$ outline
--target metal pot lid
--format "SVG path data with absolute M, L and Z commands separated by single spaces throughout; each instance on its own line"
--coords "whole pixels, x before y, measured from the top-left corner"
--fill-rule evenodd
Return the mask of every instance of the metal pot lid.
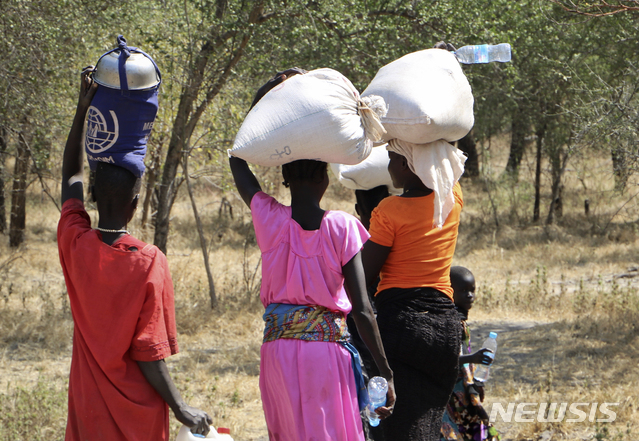
M 154 62 L 142 53 L 131 52 L 125 64 L 128 90 L 139 90 L 150 89 L 156 86 L 160 83 L 160 77 L 155 66 Z M 102 56 L 98 62 L 93 77 L 94 81 L 100 85 L 111 88 L 117 89 L 121 89 L 119 70 L 119 62 L 120 50 L 116 50 Z

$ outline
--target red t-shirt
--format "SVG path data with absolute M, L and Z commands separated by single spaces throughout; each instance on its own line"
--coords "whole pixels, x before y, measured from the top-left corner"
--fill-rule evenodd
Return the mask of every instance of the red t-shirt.
M 169 412 L 167 404 L 146 380 L 135 361 L 158 361 L 178 352 L 176 333 L 173 287 L 166 257 L 158 248 L 126 235 L 110 246 L 102 242 L 100 232 L 91 229 L 90 219 L 80 199 L 69 199 L 64 203 L 58 228 L 58 248 L 67 288 L 74 322 L 73 351 L 69 383 L 68 419 L 65 440 L 99 440 L 167 440 L 169 433 Z

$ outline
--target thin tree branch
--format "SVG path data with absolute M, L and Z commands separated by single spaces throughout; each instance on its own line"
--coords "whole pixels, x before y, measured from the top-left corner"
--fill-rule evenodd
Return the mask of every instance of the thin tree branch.
M 190 155 L 190 151 L 185 151 L 182 163 L 185 179 L 197 227 L 203 258 L 209 286 L 209 294 L 211 305 L 211 309 L 214 309 L 217 305 L 217 300 L 213 276 L 210 268 L 208 251 L 202 223 L 201 219 L 199 215 L 193 192 L 188 170 L 188 159 Z
M 590 17 L 601 17 L 613 15 L 624 12 L 639 11 L 639 0 L 627 0 L 626 3 L 630 3 L 632 5 L 625 4 L 621 2 L 613 5 L 604 0 L 594 4 L 587 3 L 582 6 L 577 2 L 561 0 L 549 0 L 558 5 L 567 12 Z
M 57 201 L 51 194 L 49 190 L 37 165 L 37 163 L 28 143 L 24 136 L 23 132 L 19 132 L 18 135 L 26 148 L 32 161 L 34 170 L 38 177 L 41 184 L 43 190 L 52 201 L 54 205 L 55 205 L 59 212 L 61 212 L 61 209 Z

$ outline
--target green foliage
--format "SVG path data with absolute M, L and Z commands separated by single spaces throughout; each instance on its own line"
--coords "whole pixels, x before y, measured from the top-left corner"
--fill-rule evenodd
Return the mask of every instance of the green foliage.
M 625 431 L 617 431 L 617 433 L 613 435 L 607 423 L 600 424 L 596 422 L 595 429 L 596 431 L 593 439 L 597 441 L 623 441 L 632 439 L 632 433 L 629 422 Z
M 134 2 L 121 2 L 114 6 L 107 2 L 90 3 L 80 0 L 39 0 L 35 1 L 12 1 L 0 3 L 0 23 L 3 33 L 3 43 L 0 47 L 0 88 L 3 92 L 3 98 L 0 102 L 0 122 L 14 139 L 17 133 L 23 133 L 30 145 L 39 167 L 47 167 L 53 146 L 65 134 L 71 119 L 71 113 L 77 93 L 80 68 L 95 63 L 102 48 L 106 46 L 111 47 L 118 32 L 130 30 L 122 24 L 134 18 L 139 24 L 139 10 Z
M 66 388 L 62 388 L 40 381 L 33 389 L 20 388 L 12 391 L 8 394 L 0 393 L 0 439 L 11 440 L 47 440 L 63 438 L 66 424 L 67 395 Z
M 13 0 L 0 3 L 0 25 L 5 43 L 0 48 L 0 125 L 9 129 L 9 154 L 15 149 L 16 133 L 25 132 L 41 171 L 58 164 L 73 111 L 80 67 L 94 63 L 105 50 L 112 48 L 119 33 L 154 57 L 163 74 L 159 113 L 149 145 L 149 154 L 167 148 L 179 115 L 189 115 L 201 107 L 204 111 L 192 121 L 193 133 L 187 133 L 189 148 L 196 148 L 190 169 L 205 172 L 225 189 L 227 176 L 223 152 L 229 148 L 256 89 L 276 72 L 295 65 L 308 69 L 331 67 L 345 74 L 362 92 L 380 67 L 407 53 L 426 48 L 441 40 L 457 45 L 509 42 L 513 49 L 513 62 L 464 66 L 475 96 L 475 138 L 479 142 L 509 131 L 516 121 L 529 136 L 543 135 L 543 153 L 550 161 L 552 175 L 558 183 L 568 160 L 582 149 L 606 149 L 616 155 L 621 191 L 629 174 L 636 169 L 639 119 L 637 95 L 639 57 L 636 12 L 596 18 L 570 13 L 553 1 L 523 0 L 519 2 L 496 0 L 426 2 L 402 0 L 328 0 L 324 1 L 286 0 L 201 0 L 125 1 L 47 0 L 23 1 Z M 204 48 L 210 52 L 198 86 L 195 76 Z M 221 73 L 246 42 L 239 59 L 221 83 Z M 196 93 L 196 98 L 180 107 L 182 95 Z M 259 11 L 259 19 L 248 25 L 251 11 Z

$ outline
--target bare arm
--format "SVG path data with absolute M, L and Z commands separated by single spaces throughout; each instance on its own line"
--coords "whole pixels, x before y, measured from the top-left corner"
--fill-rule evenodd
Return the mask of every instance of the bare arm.
M 81 83 L 79 96 L 75 116 L 67 140 L 63 157 L 61 195 L 61 204 L 71 198 L 75 198 L 83 200 L 83 153 L 82 136 L 85 118 L 98 86 L 89 75 L 93 70 L 93 65 L 83 69 L 81 76 Z
M 367 294 L 364 282 L 364 270 L 362 265 L 360 252 L 358 253 L 342 268 L 345 279 L 345 287 L 353 306 L 351 313 L 357 327 L 359 334 L 369 350 L 382 376 L 388 381 L 389 389 L 387 395 L 387 399 L 386 406 L 378 408 L 377 412 L 383 419 L 391 415 L 395 400 L 395 394 L 393 378 L 393 373 L 387 361 L 379 332 L 372 308 Z
M 205 411 L 189 406 L 183 401 L 179 392 L 175 386 L 171 378 L 164 360 L 149 362 L 144 362 L 138 361 L 137 363 L 146 379 L 170 407 L 178 421 L 191 428 L 191 432 L 206 435 L 210 430 L 209 426 L 212 422 L 211 418 Z
M 230 166 L 236 186 L 240 195 L 249 208 L 253 197 L 257 192 L 262 191 L 261 187 L 255 176 L 249 167 L 246 161 L 237 157 L 229 157 Z
M 244 202 L 250 207 L 252 198 L 257 192 L 262 191 L 260 184 L 244 160 L 236 157 L 230 157 L 229 162 L 236 186 Z M 251 106 L 251 110 L 263 96 L 276 86 L 294 75 L 303 74 L 307 72 L 303 69 L 297 68 L 292 68 L 279 72 L 258 90 Z
M 371 286 L 376 280 L 391 250 L 390 247 L 383 246 L 376 243 L 369 239 L 364 245 L 362 252 L 362 260 L 365 273 L 365 279 L 367 287 Z

